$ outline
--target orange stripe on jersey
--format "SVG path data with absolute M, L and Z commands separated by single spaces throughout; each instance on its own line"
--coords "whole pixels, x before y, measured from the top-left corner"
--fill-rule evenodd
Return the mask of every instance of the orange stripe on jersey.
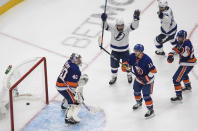
M 76 104 L 76 100 L 75 100 L 73 95 L 69 89 L 67 89 L 67 91 L 69 94 L 74 104 L 75 102 Z
M 187 60 L 187 62 L 195 63 L 197 59 L 196 58 L 195 56 L 193 59 Z
M 141 94 L 140 96 L 135 96 L 136 101 L 137 100 L 140 100 L 142 98 Z
M 152 73 L 157 73 L 157 72 L 156 68 L 150 71 Z
M 56 85 L 60 87 L 65 87 L 68 86 L 64 83 L 62 83 L 56 82 Z
M 188 78 L 187 80 L 183 80 L 184 84 L 190 83 L 190 80 Z
M 152 82 L 150 86 L 151 86 L 151 95 L 153 92 L 153 87 L 154 83 Z
M 178 48 L 174 47 L 173 50 L 177 53 L 181 52 L 179 51 Z
M 190 55 L 190 51 L 191 50 L 187 49 L 188 57 Z
M 183 75 L 186 70 L 186 66 L 184 66 L 181 71 L 176 81 L 179 82 L 181 79 Z
M 175 91 L 180 91 L 182 88 L 180 84 L 179 86 L 175 86 Z
M 153 102 L 152 100 L 148 101 L 145 102 L 146 106 L 150 106 L 154 103 Z
M 77 87 L 78 85 L 78 83 L 76 82 L 68 82 L 67 80 L 66 84 L 67 82 L 67 86 L 65 83 L 62 83 L 56 82 L 56 85 L 60 87 L 67 87 L 69 85 L 71 87 Z
M 150 81 L 147 75 L 145 77 L 148 83 Z
M 145 84 L 140 78 L 136 77 L 142 85 L 146 85 Z
M 66 81 L 67 84 L 72 87 L 77 87 L 78 85 L 78 83 L 76 82 L 72 82 Z

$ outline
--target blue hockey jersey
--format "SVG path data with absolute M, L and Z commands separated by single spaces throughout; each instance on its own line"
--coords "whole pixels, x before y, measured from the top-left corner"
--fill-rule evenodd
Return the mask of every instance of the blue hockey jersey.
M 177 41 L 177 45 L 173 48 L 174 53 L 178 53 L 179 55 L 179 60 L 180 58 L 179 63 L 181 66 L 193 66 L 195 65 L 197 60 L 195 56 L 194 55 L 194 49 L 192 44 L 190 40 L 188 39 L 186 39 L 181 47 L 180 46 Z M 181 53 L 178 49 L 178 47 L 182 48 L 183 50 Z
M 76 64 L 72 63 L 71 60 L 68 60 L 64 65 L 62 70 L 59 76 L 58 77 L 56 84 L 58 90 L 62 90 L 67 89 L 67 86 L 74 88 L 76 88 L 78 86 L 78 82 L 81 75 L 81 72 L 79 68 Z
M 150 57 L 148 55 L 144 54 L 143 55 L 141 59 L 140 57 L 140 59 L 135 56 L 135 53 L 133 53 L 129 56 L 129 60 L 128 62 L 131 67 L 132 65 L 132 69 L 136 76 L 136 80 L 140 83 L 144 84 L 141 80 L 140 78 L 142 78 L 146 76 L 151 72 L 151 73 L 155 73 L 157 72 L 155 66 L 154 66 L 152 61 Z M 149 77 L 149 82 L 147 84 L 151 83 L 151 81 L 152 83 L 154 79 L 154 75 Z

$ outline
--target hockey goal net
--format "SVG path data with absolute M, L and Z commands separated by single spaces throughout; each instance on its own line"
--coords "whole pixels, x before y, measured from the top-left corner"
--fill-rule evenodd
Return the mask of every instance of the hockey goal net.
M 13 68 L 9 73 L 6 80 L 6 85 L 9 91 L 9 112 L 10 112 L 8 116 L 10 125 L 10 130 L 12 131 L 21 130 L 25 128 L 25 127 L 30 121 L 45 105 L 49 103 L 48 96 L 48 88 L 47 75 L 47 71 L 46 58 L 44 57 L 35 57 L 37 58 L 32 58 L 24 61 L 20 64 L 17 66 L 13 66 Z

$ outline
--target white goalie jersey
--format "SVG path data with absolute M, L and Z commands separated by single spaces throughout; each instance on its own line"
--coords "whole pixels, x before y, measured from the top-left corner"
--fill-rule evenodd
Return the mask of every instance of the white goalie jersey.
M 105 23 L 104 29 L 111 32 L 111 39 L 110 43 L 111 45 L 111 49 L 114 51 L 120 52 L 127 51 L 129 48 L 129 32 L 136 29 L 137 27 L 138 29 L 139 24 L 139 20 L 134 20 L 131 24 L 127 26 L 128 25 L 124 25 L 124 28 L 122 32 L 119 32 L 117 29 L 116 25 L 110 24 L 106 22 Z
M 175 34 L 177 30 L 177 25 L 174 19 L 173 13 L 170 7 L 168 8 L 170 9 L 163 11 L 163 18 L 159 20 L 161 20 L 161 30 L 162 34 L 169 35 Z

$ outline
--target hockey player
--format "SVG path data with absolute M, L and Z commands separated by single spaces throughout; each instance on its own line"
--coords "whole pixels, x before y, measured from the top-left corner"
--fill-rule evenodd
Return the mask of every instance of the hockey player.
M 191 41 L 188 39 L 186 39 L 187 35 L 187 32 L 183 30 L 180 30 L 177 34 L 176 45 L 168 55 L 167 61 L 170 63 L 172 63 L 174 60 L 174 56 L 175 54 L 179 54 L 179 59 L 180 59 L 179 63 L 180 65 L 176 72 L 175 73 L 173 77 L 173 83 L 175 88 L 176 96 L 171 98 L 171 101 L 181 101 L 182 99 L 182 91 L 181 82 L 182 80 L 185 86 L 183 90 L 183 91 L 187 90 L 191 90 L 191 85 L 190 80 L 188 75 L 193 68 L 196 63 L 196 58 L 194 55 L 194 50 Z
M 123 63 L 127 66 L 132 67 L 132 69 L 136 77 L 133 87 L 135 99 L 137 103 L 133 106 L 133 110 L 135 110 L 139 109 L 142 105 L 142 96 L 141 94 L 143 93 L 143 98 L 145 102 L 146 106 L 148 110 L 146 114 L 145 113 L 145 118 L 148 118 L 154 115 L 153 104 L 153 102 L 151 96 L 153 90 L 154 80 L 154 75 L 157 71 L 150 57 L 144 53 L 143 54 L 144 48 L 144 46 L 140 44 L 136 44 L 134 47 L 134 53 L 132 53 L 129 57 L 128 64 L 127 62 Z M 126 70 L 122 65 L 122 71 L 126 72 Z M 142 90 L 142 93 L 141 92 Z
M 81 61 L 81 57 L 79 54 L 73 53 L 72 54 L 69 60 L 65 63 L 61 72 L 57 79 L 56 86 L 58 91 L 64 98 L 63 102 L 61 106 L 63 109 L 67 109 L 65 111 L 65 122 L 68 123 L 75 124 L 79 122 L 80 122 L 80 118 L 77 116 L 81 107 L 81 104 L 83 100 L 83 86 L 87 83 L 88 79 L 88 76 L 85 74 L 81 75 L 81 72 L 79 68 L 82 62 Z M 67 107 L 63 106 L 65 105 L 69 105 Z
M 155 45 L 157 49 L 155 52 L 157 55 L 165 55 L 165 53 L 163 49 L 163 44 L 166 42 L 171 41 L 169 42 L 173 45 L 177 44 L 175 42 L 175 35 L 177 31 L 177 25 L 174 19 L 173 13 L 171 9 L 168 5 L 168 2 L 165 0 L 158 0 L 159 10 L 157 13 L 159 18 L 161 22 L 161 34 L 158 35 L 155 40 Z
M 106 22 L 107 16 L 107 14 L 103 13 L 101 16 L 103 22 L 105 22 L 105 24 L 104 29 L 111 32 L 111 55 L 112 55 L 118 59 L 118 60 L 122 59 L 122 62 L 124 62 L 128 60 L 129 52 L 129 32 L 138 28 L 139 22 L 140 11 L 139 10 L 135 10 L 133 17 L 133 22 L 128 26 L 125 25 L 123 19 L 117 19 L 116 21 L 116 25 L 113 25 Z M 112 78 L 109 83 L 111 85 L 115 83 L 117 79 L 117 74 L 119 65 L 119 61 L 117 61 L 111 58 L 110 60 L 111 66 Z M 128 82 L 131 83 L 132 81 L 132 75 L 129 71 L 127 74 Z

